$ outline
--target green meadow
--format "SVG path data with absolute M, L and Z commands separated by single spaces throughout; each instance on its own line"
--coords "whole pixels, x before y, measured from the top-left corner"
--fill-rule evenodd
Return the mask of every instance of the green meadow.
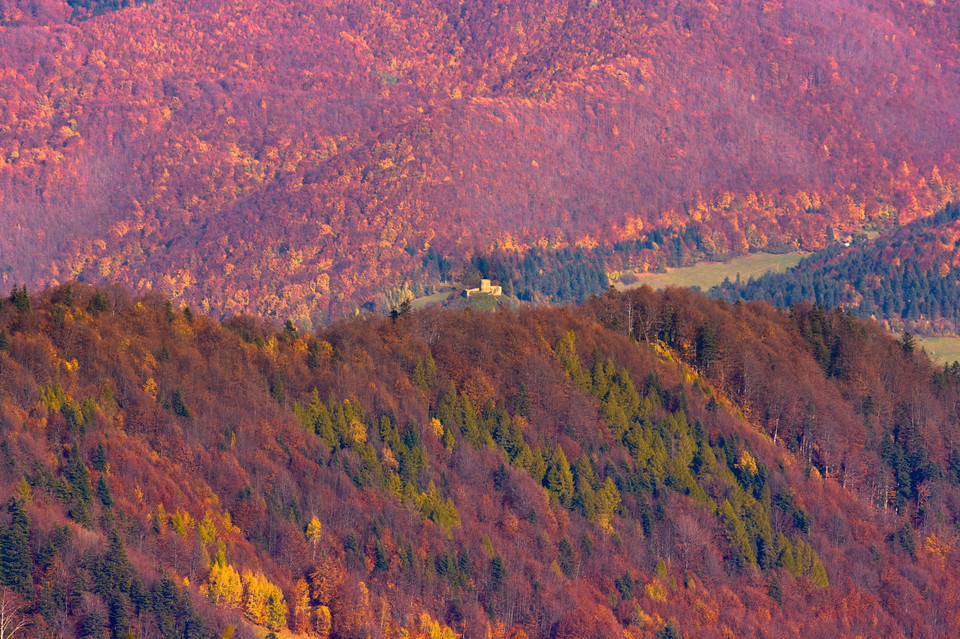
M 955 361 L 960 361 L 960 337 L 934 337 L 930 338 L 917 338 L 919 345 L 923 347 L 933 360 L 942 363 L 951 363 Z
M 805 254 L 797 252 L 780 254 L 757 253 L 734 258 L 726 262 L 702 262 L 691 266 L 667 269 L 667 273 L 647 273 L 635 275 L 636 281 L 630 284 L 613 283 L 620 290 L 648 285 L 655 289 L 663 289 L 671 286 L 684 287 L 697 287 L 705 291 L 722 282 L 727 277 L 733 282 L 739 273 L 741 280 L 745 281 L 752 277 L 756 278 L 768 272 L 782 272 L 798 264 Z

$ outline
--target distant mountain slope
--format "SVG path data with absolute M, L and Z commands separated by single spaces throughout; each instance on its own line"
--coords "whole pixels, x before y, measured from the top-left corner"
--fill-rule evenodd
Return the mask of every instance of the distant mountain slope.
M 748 282 L 727 282 L 710 292 L 725 299 L 768 300 L 782 308 L 808 300 L 829 308 L 840 306 L 862 317 L 874 317 L 888 323 L 891 328 L 922 333 L 956 332 L 960 327 L 960 210 L 954 203 L 932 217 L 917 221 L 882 237 L 847 248 L 838 245 L 806 258 L 796 267 L 780 274 L 769 274 Z
M 78 19 L 114 4 L 89 2 L 76 17 L 66 3 L 2 0 L 0 18 L 0 257 L 2 283 L 119 279 L 140 291 L 157 290 L 220 315 L 244 311 L 306 323 L 340 316 L 370 302 L 383 308 L 393 287 L 434 283 L 422 259 L 431 248 L 458 264 L 475 253 L 601 245 L 619 241 L 630 250 L 609 265 L 641 268 L 749 250 L 823 247 L 825 228 L 912 220 L 955 196 L 958 182 L 956 3 L 879 1 L 717 2 L 599 0 L 492 3 L 482 0 L 383 3 L 352 0 L 304 4 L 167 0 Z
M 216 637 L 235 624 L 238 638 L 288 630 L 322 637 L 475 636 L 505 637 L 952 636 L 960 630 L 950 610 L 958 585 L 957 522 L 960 517 L 960 371 L 941 371 L 889 338 L 878 326 L 806 305 L 786 314 L 756 302 L 733 306 L 685 291 L 612 293 L 578 308 L 482 312 L 425 312 L 339 323 L 313 336 L 239 317 L 222 325 L 154 297 L 131 299 L 120 290 L 72 286 L 31 297 L 21 289 L 0 305 L 0 528 L 0 582 L 32 623 L 31 633 L 86 637 Z

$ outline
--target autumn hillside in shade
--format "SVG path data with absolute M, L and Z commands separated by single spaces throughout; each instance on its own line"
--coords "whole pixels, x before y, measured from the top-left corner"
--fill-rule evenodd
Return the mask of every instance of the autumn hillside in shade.
M 755 250 L 812 250 L 824 246 L 827 225 L 848 230 L 870 223 L 883 228 L 927 214 L 958 192 L 958 4 L 941 0 L 651 0 L 527 0 L 271 1 L 0 0 L 0 284 L 46 285 L 71 280 L 124 282 L 137 291 L 157 291 L 220 318 L 245 311 L 309 327 L 367 306 L 387 311 L 400 294 L 426 292 L 450 275 L 441 262 L 495 252 L 521 260 L 529 251 L 622 246 L 606 267 L 646 269 Z
M 730 305 L 684 291 L 611 293 L 574 309 L 503 310 L 496 313 L 434 311 L 349 321 L 310 335 L 240 316 L 222 324 L 157 297 L 131 298 L 120 289 L 67 285 L 34 296 L 19 287 L 0 306 L 0 583 L 22 603 L 32 636 L 214 638 L 233 628 L 239 638 L 286 631 L 317 637 L 453 636 L 476 637 L 940 637 L 956 634 L 958 523 L 960 519 L 960 372 L 937 368 L 869 323 L 807 305 L 785 312 L 757 303 Z

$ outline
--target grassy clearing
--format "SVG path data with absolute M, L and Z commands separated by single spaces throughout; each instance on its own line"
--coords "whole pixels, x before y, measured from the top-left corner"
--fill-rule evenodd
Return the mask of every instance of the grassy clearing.
M 443 301 L 456 289 L 453 287 L 445 287 L 434 294 L 418 298 L 411 301 L 411 306 L 415 311 Z
M 276 632 L 272 632 L 265 627 L 257 626 L 247 626 L 252 628 L 254 634 L 260 639 L 264 639 L 271 634 L 273 634 L 279 639 L 310 639 L 310 635 L 306 634 L 297 634 L 287 629 Z
M 918 338 L 919 345 L 923 347 L 933 360 L 940 363 L 951 363 L 955 361 L 960 361 L 960 337 L 937 337 L 933 338 Z
M 733 282 L 739 273 L 741 280 L 746 281 L 751 277 L 755 278 L 769 272 L 781 272 L 797 265 L 806 254 L 797 252 L 782 254 L 757 253 L 735 258 L 727 262 L 703 262 L 687 267 L 668 269 L 666 273 L 648 273 L 636 275 L 636 282 L 625 285 L 618 281 L 613 284 L 621 290 L 647 285 L 658 290 L 672 286 L 683 287 L 699 287 L 705 291 L 729 278 Z
M 460 285 L 445 287 L 434 294 L 411 300 L 411 309 L 418 310 L 433 306 L 442 305 L 449 308 L 458 309 L 464 309 L 469 308 L 481 311 L 493 311 L 502 306 L 516 307 L 518 303 L 515 297 L 507 296 L 495 296 L 487 294 L 477 293 L 467 298 L 458 294 L 449 303 L 447 300 L 453 292 L 461 293 L 463 289 Z

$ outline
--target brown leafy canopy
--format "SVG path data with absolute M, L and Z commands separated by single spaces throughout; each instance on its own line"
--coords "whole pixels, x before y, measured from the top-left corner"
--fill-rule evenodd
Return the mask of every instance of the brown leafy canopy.
M 484 313 L 422 313 L 337 324 L 315 335 L 278 330 L 246 317 L 222 325 L 154 298 L 131 299 L 120 290 L 73 285 L 0 307 L 0 414 L 4 436 L 0 472 L 2 497 L 15 496 L 31 521 L 29 578 L 41 628 L 82 621 L 99 609 L 111 629 L 120 627 L 110 611 L 127 610 L 129 622 L 149 632 L 158 621 L 137 611 L 132 586 L 121 594 L 95 585 L 110 551 L 110 531 L 115 529 L 147 590 L 167 592 L 153 565 L 192 594 L 217 634 L 229 623 L 253 623 L 335 637 L 395 636 L 401 627 L 435 637 L 444 624 L 467 636 L 645 636 L 673 625 L 687 636 L 806 634 L 940 636 L 956 633 L 955 620 L 936 613 L 956 590 L 958 489 L 957 374 L 935 369 L 869 324 L 807 306 L 784 313 L 759 304 L 729 306 L 686 291 L 612 293 L 579 309 Z M 58 580 L 79 594 L 59 607 L 41 598 Z M 62 535 L 54 524 L 71 531 L 48 568 L 44 541 Z
M 677 261 L 736 252 L 822 246 L 826 225 L 841 229 L 911 220 L 955 195 L 957 85 L 956 8 L 953 3 L 749 2 L 536 2 L 323 2 L 310 5 L 240 1 L 224 6 L 185 0 L 138 6 L 65 25 L 66 4 L 5 1 L 0 7 L 4 60 L 0 76 L 0 240 L 4 283 L 121 280 L 138 291 L 154 290 L 219 315 L 246 312 L 307 323 L 343 315 L 368 302 L 383 305 L 390 290 L 406 280 L 416 293 L 433 284 L 421 260 L 429 248 L 456 259 L 497 248 L 584 246 L 655 237 L 651 231 L 692 229 L 699 239 Z M 655 240 L 617 267 L 653 267 L 668 249 Z

